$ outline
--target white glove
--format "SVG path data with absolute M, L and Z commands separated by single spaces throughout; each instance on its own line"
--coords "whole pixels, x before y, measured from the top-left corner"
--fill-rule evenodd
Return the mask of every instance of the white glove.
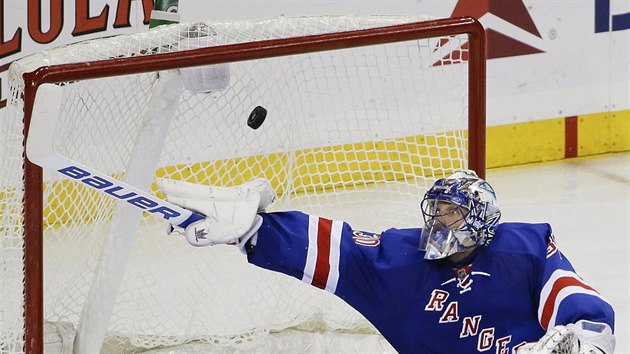
M 615 339 L 611 328 L 607 324 L 581 320 L 574 324 L 562 325 L 556 326 L 549 330 L 538 342 L 532 343 L 527 343 L 518 349 L 517 354 L 612 354 L 615 346 Z
M 236 187 L 220 187 L 196 184 L 182 181 L 163 179 L 158 179 L 156 183 L 169 201 L 180 206 L 202 214 L 207 217 L 191 224 L 184 230 L 175 227 L 172 233 L 183 234 L 191 245 L 199 247 L 220 244 L 236 244 L 242 249 L 247 241 L 255 235 L 262 222 L 262 217 L 256 214 L 272 203 L 276 195 L 267 179 L 256 179 Z

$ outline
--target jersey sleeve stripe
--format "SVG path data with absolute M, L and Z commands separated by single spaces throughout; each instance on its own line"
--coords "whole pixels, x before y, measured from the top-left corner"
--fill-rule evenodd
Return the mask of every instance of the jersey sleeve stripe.
M 566 277 L 571 277 L 578 278 L 577 274 L 572 271 L 560 269 L 556 269 L 549 277 L 546 281 L 540 293 L 539 303 L 538 308 L 538 319 L 542 318 L 542 314 L 544 307 L 545 303 L 549 297 L 555 283 L 559 278 Z
M 334 293 L 338 284 L 339 276 L 340 252 L 341 238 L 344 223 L 340 221 L 335 221 L 315 216 L 309 215 L 308 228 L 308 242 L 306 258 L 302 277 L 302 281 L 314 286 Z
M 319 218 L 315 216 L 309 215 L 308 226 L 308 244 L 306 260 L 305 265 L 303 272 L 303 276 L 301 280 L 306 283 L 311 284 L 313 280 L 313 275 L 315 271 L 315 268 L 317 256 L 317 246 L 318 224 Z
M 560 277 L 554 280 L 551 290 L 545 299 L 541 297 L 542 308 L 539 308 L 539 318 L 542 326 L 546 331 L 550 325 L 555 325 L 555 316 L 556 318 L 558 308 L 563 299 L 572 294 L 580 293 L 594 295 L 598 295 L 594 289 L 577 278 L 575 274 L 572 275 Z
M 332 220 L 321 218 L 319 218 L 317 240 L 317 253 L 315 269 L 312 285 L 321 289 L 325 289 L 328 278 L 330 269 L 329 259 L 330 255 L 331 232 L 332 226 Z
M 335 293 L 339 277 L 340 250 L 342 230 L 343 230 L 343 222 L 334 220 L 332 223 L 331 233 L 330 250 L 330 255 L 329 259 L 330 271 L 327 281 L 325 290 L 330 292 Z
M 584 294 L 591 295 L 597 297 L 606 302 L 608 302 L 601 295 L 594 290 L 586 290 L 579 286 L 569 286 L 564 288 L 558 293 L 557 297 L 557 301 L 553 304 L 553 308 L 551 312 L 551 316 L 546 323 L 541 322 L 545 330 L 552 328 L 557 325 L 556 321 L 556 317 L 558 312 L 558 308 L 564 299 L 569 296 L 575 294 Z

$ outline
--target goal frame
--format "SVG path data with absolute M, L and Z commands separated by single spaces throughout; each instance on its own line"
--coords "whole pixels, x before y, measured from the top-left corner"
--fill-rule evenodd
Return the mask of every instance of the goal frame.
M 38 88 L 43 84 L 52 84 L 76 80 L 117 76 L 180 68 L 268 58 L 286 55 L 326 51 L 451 35 L 468 35 L 468 168 L 476 171 L 481 178 L 485 178 L 486 80 L 486 49 L 484 28 L 476 19 L 468 17 L 427 21 L 361 30 L 243 43 L 196 49 L 182 52 L 161 54 L 41 67 L 32 72 L 24 74 L 24 180 L 24 312 L 24 349 L 26 353 L 43 353 L 44 302 L 43 297 L 43 234 L 44 230 L 43 197 L 43 170 L 26 158 L 26 144 L 34 103 Z

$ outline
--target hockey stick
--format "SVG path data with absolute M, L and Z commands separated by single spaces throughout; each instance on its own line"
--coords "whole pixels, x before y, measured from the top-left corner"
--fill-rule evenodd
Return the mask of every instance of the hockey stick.
M 147 110 L 140 119 L 143 123 L 126 170 L 126 179 L 129 184 L 114 178 L 109 175 L 57 153 L 53 143 L 53 134 L 60 118 L 64 87 L 50 84 L 41 85 L 36 95 L 27 144 L 27 155 L 30 160 L 41 167 L 57 171 L 65 177 L 78 182 L 92 189 L 118 200 L 111 222 L 110 230 L 99 259 L 95 277 L 86 300 L 76 332 L 74 347 L 75 352 L 99 352 L 103 343 L 129 256 L 130 250 L 142 217 L 141 212 L 145 212 L 165 220 L 173 225 L 184 227 L 193 222 L 202 219 L 203 216 L 158 198 L 137 187 L 148 188 L 153 178 L 153 172 L 157 164 L 168 126 L 175 113 L 182 86 L 180 75 L 175 72 L 162 72 L 152 91 L 152 95 Z
M 196 221 L 201 220 L 204 216 L 156 197 L 147 192 L 119 180 L 60 154 L 55 151 L 53 143 L 53 135 L 60 115 L 63 92 L 63 87 L 52 84 L 44 84 L 39 87 L 36 96 L 26 146 L 26 151 L 28 159 L 35 164 L 47 169 L 54 170 L 68 178 L 79 182 L 91 189 L 113 198 L 120 200 L 151 215 L 161 218 L 173 225 L 183 228 Z

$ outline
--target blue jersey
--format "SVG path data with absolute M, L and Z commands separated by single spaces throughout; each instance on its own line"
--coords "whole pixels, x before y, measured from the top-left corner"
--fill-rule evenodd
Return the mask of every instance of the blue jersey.
M 264 221 L 259 231 L 255 249 L 248 256 L 249 261 L 258 266 L 290 275 L 319 288 L 332 292 L 363 314 L 400 353 L 512 353 L 522 344 L 539 340 L 547 329 L 559 324 L 574 323 L 581 319 L 607 323 L 614 329 L 614 313 L 610 304 L 595 290 L 577 275 L 569 261 L 557 248 L 549 224 L 504 223 L 499 225 L 493 240 L 489 245 L 477 248 L 473 254 L 457 265 L 447 260 L 424 260 L 424 252 L 418 250 L 421 229 L 390 229 L 380 233 L 372 233 L 353 230 L 347 223 L 291 211 L 293 212 L 261 213 Z

